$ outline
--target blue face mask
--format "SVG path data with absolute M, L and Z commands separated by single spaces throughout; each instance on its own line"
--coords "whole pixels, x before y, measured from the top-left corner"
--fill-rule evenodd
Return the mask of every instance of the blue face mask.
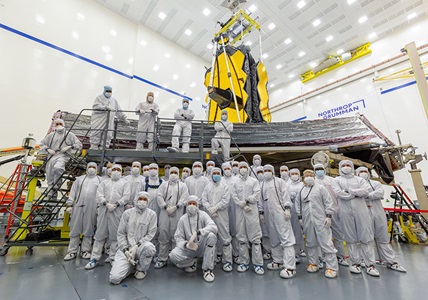
M 316 170 L 315 173 L 317 177 L 323 177 L 325 175 L 325 171 L 323 170 Z
M 221 180 L 221 176 L 219 175 L 213 175 L 212 177 L 214 182 L 219 182 Z

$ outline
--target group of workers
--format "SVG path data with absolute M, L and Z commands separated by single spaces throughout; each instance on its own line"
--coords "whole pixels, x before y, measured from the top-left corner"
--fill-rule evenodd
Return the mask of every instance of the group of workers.
M 112 95 L 112 87 L 108 86 L 104 86 L 104 91 L 101 95 L 97 96 L 93 104 L 93 109 L 91 119 L 90 144 L 90 149 L 101 149 L 105 138 L 106 149 L 110 147 L 110 143 L 113 137 L 115 117 L 127 124 L 131 123 L 123 112 L 118 102 Z M 154 92 L 147 92 L 146 101 L 139 103 L 135 109 L 136 114 L 139 116 L 136 139 L 136 150 L 143 151 L 145 143 L 147 142 L 149 151 L 153 151 L 154 145 L 154 140 L 155 122 L 160 110 L 158 105 L 154 101 Z M 175 123 L 172 133 L 171 147 L 167 147 L 170 152 L 179 152 L 179 139 L 182 135 L 182 152 L 188 154 L 192 131 L 192 121 L 195 116 L 194 111 L 189 108 L 189 100 L 185 98 L 182 101 L 182 107 L 177 109 L 174 114 Z M 221 120 L 215 123 L 216 134 L 212 141 L 212 153 L 217 155 L 219 147 L 221 147 L 224 158 L 228 160 L 230 153 L 230 134 L 233 130 L 233 124 L 228 121 L 228 114 L 226 110 L 222 110 Z
M 293 278 L 296 274 L 296 265 L 302 256 L 308 256 L 307 272 L 316 272 L 325 265 L 324 277 L 333 278 L 338 276 L 339 265 L 348 266 L 351 273 L 360 274 L 364 266 L 368 275 L 380 276 L 375 266 L 375 249 L 377 249 L 380 261 L 390 269 L 402 272 L 407 272 L 396 260 L 389 240 L 386 217 L 382 206 L 383 188 L 377 181 L 370 180 L 370 171 L 362 166 L 355 171 L 352 162 L 343 159 L 339 165 L 340 176 L 333 178 L 326 175 L 325 166 L 318 164 L 311 170 L 305 170 L 302 177 L 299 170 L 281 166 L 279 177 L 275 176 L 274 166 L 268 164 L 263 166 L 260 155 L 254 155 L 252 167 L 242 160 L 223 163 L 219 169 L 212 160 L 207 162 L 205 173 L 203 163 L 196 160 L 190 168 L 183 168 L 181 175 L 178 167 L 164 166 L 165 176 L 160 179 L 158 166 L 155 162 L 143 167 L 139 161 L 132 162 L 130 175 L 123 176 L 122 166 L 117 164 L 109 165 L 103 177 L 96 175 L 96 163 L 88 163 L 86 174 L 79 177 L 73 184 L 67 203 L 67 211 L 71 213 L 70 230 L 70 244 L 65 260 L 76 259 L 81 235 L 80 256 L 89 260 L 84 269 L 92 269 L 98 266 L 103 250 L 108 254 L 105 262 L 111 262 L 110 283 L 118 284 L 133 272 L 136 279 L 144 279 L 153 260 L 155 268 L 163 268 L 170 262 L 188 272 L 196 272 L 198 259 L 202 257 L 203 279 L 211 283 L 215 277 L 213 271 L 216 263 L 221 263 L 223 271 L 231 273 L 235 262 L 238 272 L 246 272 L 251 266 L 257 275 L 265 274 L 264 260 L 271 260 L 266 266 L 268 270 L 281 270 L 279 274 L 281 278 Z M 350 264 L 346 260 L 344 241 L 347 245 Z
M 221 263 L 223 271 L 231 273 L 235 262 L 238 272 L 248 271 L 251 264 L 255 274 L 264 275 L 264 260 L 272 260 L 265 265 L 268 270 L 280 270 L 280 278 L 293 278 L 296 274 L 296 263 L 300 263 L 301 257 L 308 256 L 307 272 L 316 272 L 325 267 L 324 277 L 334 278 L 338 275 L 339 265 L 348 266 L 351 273 L 360 274 L 364 266 L 368 275 L 380 276 L 375 266 L 375 248 L 381 262 L 391 269 L 402 272 L 407 272 L 396 260 L 389 239 L 386 216 L 381 202 L 384 192 L 380 183 L 372 180 L 368 169 L 362 166 L 355 171 L 352 161 L 344 160 L 339 163 L 339 175 L 335 178 L 326 175 L 325 165 L 315 164 L 313 170 L 305 170 L 302 177 L 299 170 L 281 166 L 277 178 L 273 165 L 262 165 L 261 155 L 255 155 L 251 167 L 246 162 L 230 161 L 216 167 L 214 161 L 207 161 L 205 173 L 203 163 L 197 160 L 190 168 L 184 167 L 181 174 L 177 167 L 164 166 L 165 177 L 159 178 L 159 166 L 155 163 L 143 166 L 138 161 L 134 161 L 124 177 L 122 165 L 110 163 L 101 177 L 97 175 L 97 165 L 93 161 L 87 164 L 86 173 L 74 181 L 67 202 L 67 212 L 71 214 L 69 248 L 64 260 L 76 259 L 80 247 L 80 257 L 89 260 L 84 269 L 93 269 L 98 265 L 104 251 L 107 255 L 105 262 L 111 262 L 110 283 L 118 284 L 133 272 L 136 279 L 144 279 L 153 260 L 156 268 L 164 268 L 169 261 L 187 272 L 195 272 L 197 268 L 197 257 L 203 257 L 202 267 L 204 280 L 211 283 L 215 277 L 213 271 L 216 263 Z M 63 119 L 54 119 L 52 131 L 41 141 L 40 149 L 48 154 L 46 172 L 50 197 L 56 198 L 70 153 L 82 149 L 82 144 L 72 132 L 66 132 Z M 91 123 L 91 148 L 99 149 L 107 120 L 113 126 L 114 116 L 127 121 L 112 93 L 111 87 L 105 86 L 103 94 L 96 98 Z M 137 150 L 143 150 L 146 139 L 150 148 L 154 137 L 151 129 L 160 108 L 154 103 L 154 93 L 148 93 L 146 102 L 138 105 L 135 112 L 140 115 L 137 139 Z M 184 99 L 182 108 L 176 110 L 172 146 L 178 149 L 178 136 L 182 133 L 190 138 L 191 124 L 194 114 L 188 107 L 188 100 Z M 233 126 L 227 119 L 227 111 L 222 111 L 221 122 L 214 124 L 217 133 L 212 142 L 212 152 L 216 153 L 221 144 L 224 156 L 229 157 L 230 136 Z M 189 140 L 184 138 L 182 152 L 189 152 Z M 347 246 L 350 264 L 346 259 L 344 241 Z M 108 147 L 112 136 L 109 130 L 106 139 Z

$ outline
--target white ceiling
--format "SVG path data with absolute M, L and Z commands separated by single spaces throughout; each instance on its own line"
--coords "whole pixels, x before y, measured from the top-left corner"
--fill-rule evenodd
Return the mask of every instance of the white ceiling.
M 263 52 L 269 55 L 263 60 L 267 67 L 270 83 L 277 85 L 297 78 L 302 73 L 310 69 L 310 63 L 323 61 L 328 55 L 337 55 L 337 50 L 341 49 L 345 51 L 353 49 L 367 42 L 372 42 L 421 19 L 427 17 L 428 11 L 427 0 L 367 0 L 363 1 L 341 0 L 305 0 L 306 5 L 299 9 L 297 5 L 301 0 L 249 0 L 243 7 L 247 9 L 253 4 L 258 8 L 250 15 L 261 24 L 262 31 L 261 35 Z M 207 61 L 207 67 L 211 63 L 212 51 L 206 47 L 220 28 L 216 21 L 225 22 L 231 17 L 231 12 L 220 5 L 224 0 L 95 0 L 115 12 L 136 23 L 140 23 Z M 259 59 L 259 35 L 256 29 L 245 38 L 244 42 L 251 41 L 254 59 Z M 212 12 L 206 17 L 202 12 L 206 7 Z M 358 19 L 367 15 L 367 20 L 361 24 Z M 315 28 L 312 23 L 319 18 L 320 24 Z M 162 11 L 166 16 L 163 20 L 158 16 Z M 271 30 L 267 27 L 272 23 L 277 26 Z M 284 41 L 291 38 L 291 43 L 285 45 Z M 333 39 L 327 43 L 326 38 L 331 35 Z M 185 34 L 186 29 L 192 30 L 190 35 Z M 377 34 L 374 38 L 368 38 L 371 33 Z M 303 51 L 306 55 L 298 56 Z M 276 69 L 279 64 L 282 68 Z

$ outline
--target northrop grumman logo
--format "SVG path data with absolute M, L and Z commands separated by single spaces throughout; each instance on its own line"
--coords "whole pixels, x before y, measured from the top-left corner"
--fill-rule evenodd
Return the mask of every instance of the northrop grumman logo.
M 346 104 L 318 113 L 318 117 L 325 119 L 328 119 L 340 116 L 346 114 L 361 110 L 364 108 L 366 108 L 364 99 L 360 99 L 362 100 L 358 100 L 351 103 Z

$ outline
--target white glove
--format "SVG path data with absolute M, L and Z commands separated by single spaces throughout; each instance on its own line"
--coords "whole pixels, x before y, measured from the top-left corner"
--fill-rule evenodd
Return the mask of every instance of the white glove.
M 244 201 L 240 201 L 238 204 L 238 207 L 239 205 L 242 209 L 243 208 L 248 204 Z
M 115 112 L 116 110 L 113 108 L 107 107 L 106 109 L 111 112 Z
M 136 245 L 132 246 L 129 250 L 129 251 L 132 256 L 132 258 L 135 258 L 138 248 L 138 245 Z
M 250 207 L 247 205 L 246 204 L 243 208 L 245 212 L 251 212 L 252 211 L 251 207 Z
M 331 226 L 331 222 L 332 222 L 330 217 L 326 217 L 325 222 L 324 220 L 324 225 L 328 230 Z
M 212 215 L 216 214 L 216 213 L 218 209 L 216 207 L 210 206 L 212 207 L 208 208 L 208 211 L 210 215 Z
M 265 222 L 264 214 L 259 214 L 259 216 L 260 222 L 264 224 Z
M 175 213 L 175 212 L 177 209 L 177 207 L 175 206 L 168 206 L 166 210 L 167 214 L 170 216 Z
M 147 112 L 143 109 L 140 109 L 139 112 L 140 114 L 144 114 Z
M 116 204 L 107 203 L 106 206 L 106 207 L 110 213 L 111 212 L 114 211 L 116 208 L 117 207 Z
M 211 215 L 212 218 L 216 218 L 219 216 L 217 215 L 219 214 L 215 213 Z
M 291 218 L 291 214 L 290 209 L 285 209 L 284 212 L 284 217 L 286 221 L 290 220 Z
M 198 248 L 198 244 L 193 242 L 189 242 L 186 244 L 186 248 L 190 250 L 196 251 Z
M 303 220 L 303 219 L 299 219 L 300 226 L 303 227 L 303 223 L 304 225 Z
M 55 155 L 56 152 L 53 150 L 49 148 L 48 150 L 47 148 L 47 152 L 51 155 Z
M 71 147 L 73 146 L 66 146 L 61 149 L 61 153 L 64 153 L 73 148 Z
M 138 263 L 134 260 L 134 256 L 131 252 L 131 250 L 129 250 L 125 252 L 125 256 L 126 256 L 128 261 L 133 265 L 135 266 Z
M 126 125 L 129 125 L 130 123 L 131 122 L 127 119 L 125 119 L 124 122 Z
M 296 198 L 297 194 L 296 192 L 291 192 L 290 194 L 290 198 L 293 200 Z
M 198 248 L 198 244 L 194 242 L 197 238 L 197 234 L 195 230 L 186 245 L 186 249 L 187 248 L 191 250 L 196 251 Z
M 72 212 L 73 208 L 71 207 L 67 207 L 66 210 L 67 213 L 72 214 Z

